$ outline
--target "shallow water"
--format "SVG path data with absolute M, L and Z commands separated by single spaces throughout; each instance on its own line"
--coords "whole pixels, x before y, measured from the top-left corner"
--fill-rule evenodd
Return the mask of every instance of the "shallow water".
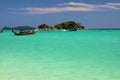
M 0 33 L 0 79 L 3 80 L 120 80 L 120 50 L 120 30 L 83 30 L 81 31 L 70 32 L 68 31 L 41 31 L 35 34 L 36 35 L 22 36 L 16 36 L 10 31 L 5 31 L 4 33 Z

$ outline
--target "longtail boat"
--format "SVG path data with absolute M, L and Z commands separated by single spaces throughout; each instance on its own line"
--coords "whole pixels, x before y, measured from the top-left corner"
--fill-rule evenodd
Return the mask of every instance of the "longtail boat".
M 34 29 L 36 30 L 18 30 L 20 31 L 12 30 L 12 32 L 15 33 L 13 34 L 18 36 L 23 35 L 29 35 L 34 34 L 40 30 L 38 29 Z
M 5 30 L 2 29 L 0 29 L 0 33 L 1 33 Z

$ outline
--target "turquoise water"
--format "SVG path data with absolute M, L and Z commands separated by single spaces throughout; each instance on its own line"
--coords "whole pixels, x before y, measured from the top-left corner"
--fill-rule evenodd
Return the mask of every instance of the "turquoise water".
M 120 80 L 120 30 L 83 30 L 81 31 L 70 32 L 68 31 L 41 31 L 35 34 L 36 35 L 22 36 L 16 36 L 10 31 L 5 31 L 4 33 L 0 33 L 0 80 Z

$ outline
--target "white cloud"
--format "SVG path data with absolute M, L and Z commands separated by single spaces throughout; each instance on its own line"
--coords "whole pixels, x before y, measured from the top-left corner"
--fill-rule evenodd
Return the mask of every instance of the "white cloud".
M 120 3 L 107 3 L 108 5 L 115 6 L 120 6 Z
M 88 11 L 97 11 L 101 10 L 99 11 L 104 10 L 120 10 L 120 3 L 113 3 L 99 4 L 101 5 L 97 4 L 93 4 L 81 3 L 73 2 L 67 2 L 69 3 L 57 4 L 61 6 L 56 7 L 44 8 L 18 8 L 17 10 L 23 11 L 20 13 L 27 14 L 41 14 L 56 13 L 61 12 L 76 11 L 80 11 L 82 12 L 85 11 L 83 12 Z M 11 8 L 8 9 L 13 10 Z
M 57 8 L 23 8 L 21 9 L 27 11 L 24 13 L 29 14 L 41 14 L 54 13 L 62 12 L 73 11 L 93 11 L 93 9 L 91 8 L 77 7 L 64 7 L 60 8 L 56 7 Z
M 65 3 L 61 5 L 69 5 L 78 6 L 85 7 L 89 7 L 93 5 L 90 4 L 82 3 L 70 2 L 69 3 Z
M 101 9 L 99 10 L 104 9 L 111 9 L 118 10 L 119 9 L 120 11 L 120 3 L 114 3 L 100 4 L 92 4 L 82 3 L 71 2 L 62 4 L 63 5 L 76 6 L 86 7 L 90 8 L 94 8 L 94 10 Z

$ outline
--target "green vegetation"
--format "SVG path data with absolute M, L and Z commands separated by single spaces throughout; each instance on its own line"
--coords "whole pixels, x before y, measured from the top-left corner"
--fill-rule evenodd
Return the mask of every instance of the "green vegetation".
M 64 22 L 57 24 L 56 25 L 52 27 L 46 24 L 37 25 L 39 26 L 37 28 L 41 30 L 56 30 L 57 28 L 57 30 L 61 29 L 70 30 L 81 30 L 86 28 L 79 23 L 77 23 L 73 21 L 67 21 L 65 22 Z M 31 30 L 35 29 L 35 27 L 25 26 L 19 26 L 14 28 L 12 27 L 3 27 L 4 30 L 10 30 L 15 29 L 16 30 L 25 29 L 30 30 L 31 28 Z
M 57 24 L 53 27 L 50 26 L 46 24 L 42 24 L 37 27 L 42 30 L 47 30 L 60 29 L 70 30 L 74 29 L 79 30 L 84 29 L 86 28 L 79 23 L 77 23 L 73 21 L 65 21 L 67 22 L 63 22 L 59 24 Z
M 49 30 L 53 29 L 54 28 L 46 24 L 42 24 L 38 26 L 38 29 Z
M 79 23 L 77 23 L 73 21 L 66 21 L 68 22 L 63 22 L 59 24 L 56 24 L 54 27 L 54 28 L 59 29 L 64 29 L 68 30 L 75 29 L 85 29 L 84 26 L 83 26 Z

